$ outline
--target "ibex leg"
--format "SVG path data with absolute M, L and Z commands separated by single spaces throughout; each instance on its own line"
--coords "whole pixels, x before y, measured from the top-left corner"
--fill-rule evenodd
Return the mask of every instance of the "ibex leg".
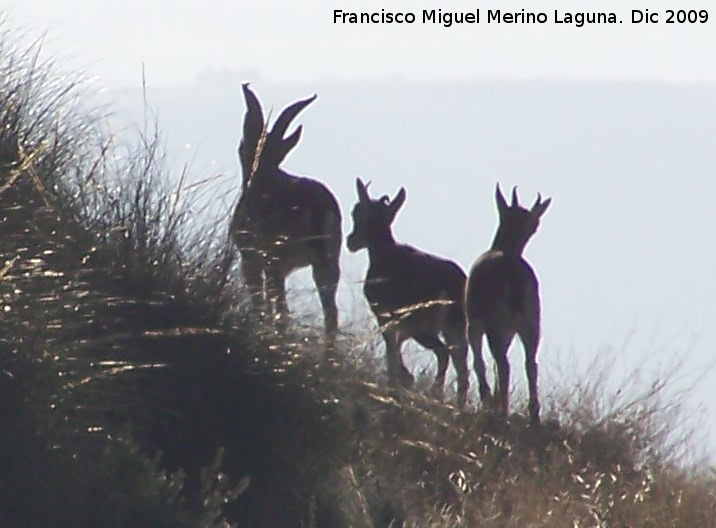
M 422 346 L 433 351 L 437 359 L 437 370 L 435 379 L 431 391 L 435 398 L 441 400 L 444 398 L 444 389 L 446 374 L 449 364 L 450 353 L 448 347 L 437 336 L 429 334 L 415 335 L 414 339 Z
M 277 267 L 269 265 L 266 270 L 267 294 L 269 301 L 275 305 L 275 312 L 277 317 L 277 321 L 281 329 L 286 329 L 288 322 L 289 312 L 286 298 L 285 281 L 285 277 Z
M 538 367 L 536 358 L 539 339 L 539 326 L 533 324 L 519 333 L 525 350 L 525 367 L 528 381 L 529 391 L 529 410 L 530 420 L 535 424 L 539 423 L 540 419 L 540 408 L 538 390 Z
M 488 340 L 493 357 L 496 363 L 498 375 L 496 394 L 497 401 L 501 414 L 506 418 L 509 410 L 510 369 L 507 352 L 513 336 L 497 331 L 495 332 L 487 332 Z
M 254 252 L 245 251 L 241 253 L 241 269 L 248 292 L 250 296 L 253 310 L 260 315 L 263 316 L 266 309 L 264 294 L 264 278 L 263 274 L 264 262 L 260 255 Z
M 459 408 L 463 408 L 466 404 L 469 387 L 469 370 L 467 365 L 468 347 L 467 343 L 464 338 L 461 341 L 455 345 L 451 345 L 450 350 L 457 376 L 458 385 L 457 404 Z
M 314 281 L 317 287 L 324 314 L 324 323 L 326 339 L 326 345 L 328 349 L 332 349 L 334 345 L 338 327 L 338 312 L 336 302 L 336 296 L 338 284 L 340 277 L 340 269 L 337 261 L 327 261 L 314 264 L 312 269 Z
M 474 369 L 478 378 L 480 398 L 483 405 L 492 405 L 492 391 L 488 382 L 486 372 L 486 368 L 482 351 L 484 330 L 482 326 L 479 322 L 473 321 L 468 324 L 468 337 L 470 345 L 473 351 L 474 363 Z
M 411 388 L 414 383 L 414 377 L 406 368 L 402 359 L 401 350 L 402 340 L 395 331 L 385 331 L 383 335 L 386 345 L 386 355 L 389 381 L 394 384 L 399 384 L 407 388 Z

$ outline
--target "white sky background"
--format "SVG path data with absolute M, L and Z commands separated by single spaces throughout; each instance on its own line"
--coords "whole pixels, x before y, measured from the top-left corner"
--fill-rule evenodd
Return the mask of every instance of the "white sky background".
M 672 82 L 716 81 L 713 56 L 716 51 L 716 4 L 715 0 L 687 2 L 585 1 L 437 1 L 359 0 L 339 2 L 332 0 L 200 0 L 149 1 L 145 0 L 2 0 L 1 4 L 22 26 L 51 29 L 47 49 L 92 63 L 92 71 L 101 73 L 109 83 L 138 84 L 143 61 L 152 84 L 188 83 L 207 70 L 257 69 L 269 80 L 351 79 L 399 74 L 410 79 L 446 79 L 484 77 L 623 79 L 655 79 Z M 504 10 L 539 9 L 551 15 L 554 10 L 613 10 L 625 21 L 621 25 L 578 28 L 566 25 L 468 25 L 446 28 L 436 25 L 412 25 L 354 26 L 333 24 L 333 10 L 339 8 L 345 11 L 442 9 L 446 11 L 469 11 L 478 7 Z M 629 24 L 631 9 L 646 7 L 653 13 L 674 7 L 711 8 L 713 20 L 704 25 Z
M 220 170 L 236 171 L 235 148 L 243 104 L 238 94 L 238 80 L 251 80 L 266 104 L 278 111 L 285 103 L 319 90 L 320 100 L 300 117 L 306 128 L 300 148 L 286 161 L 287 170 L 321 177 L 339 197 L 346 219 L 354 198 L 353 178 L 357 173 L 375 181 L 376 192 L 394 193 L 401 184 L 408 186 L 408 202 L 395 224 L 398 238 L 459 261 L 466 268 L 495 230 L 492 191 L 498 178 L 506 191 L 516 182 L 525 202 L 531 203 L 537 190 L 556 198 L 527 254 L 542 279 L 546 326 L 541 364 L 561 367 L 566 375 L 583 368 L 606 347 L 626 357 L 626 370 L 653 354 L 657 366 L 672 365 L 677 353 L 689 359 L 692 370 L 680 374 L 682 384 L 705 372 L 696 401 L 715 402 L 716 297 L 710 262 L 716 262 L 716 251 L 700 239 L 699 228 L 712 238 L 716 217 L 711 203 L 716 187 L 716 104 L 710 94 L 716 90 L 716 1 L 490 1 L 378 1 L 140 0 L 0 0 L 0 9 L 10 13 L 12 25 L 49 33 L 44 47 L 49 55 L 100 76 L 99 86 L 140 89 L 143 63 L 150 88 L 171 87 L 160 111 L 160 127 L 190 146 L 181 155 L 203 144 Z M 400 131 L 400 107 L 390 117 L 393 126 L 354 138 L 348 147 L 339 143 L 354 125 L 369 131 L 371 108 L 350 115 L 351 123 L 338 122 L 330 109 L 341 108 L 330 82 L 398 77 L 408 80 L 507 79 L 563 79 L 660 82 L 672 84 L 715 83 L 697 90 L 707 109 L 687 105 L 691 92 L 650 91 L 652 99 L 643 100 L 637 86 L 592 88 L 561 87 L 571 103 L 561 110 L 559 96 L 540 85 L 532 92 L 511 92 L 520 109 L 480 109 L 475 95 L 462 92 L 455 106 L 441 105 L 454 113 L 463 108 L 487 118 L 474 126 L 474 138 L 447 139 L 445 134 L 411 122 L 412 130 Z M 463 26 L 415 25 L 354 26 L 333 24 L 333 10 L 473 10 L 479 6 L 484 23 Z M 488 8 L 542 10 L 552 17 L 553 10 L 614 10 L 625 22 L 614 26 L 487 25 L 483 19 Z M 439 200 L 464 203 L 449 212 L 475 231 L 438 236 L 428 226 L 449 221 L 426 215 Z M 460 149 L 455 165 L 441 175 L 439 190 L 429 180 L 441 167 L 430 161 L 431 134 L 436 134 L 444 149 Z M 708 24 L 665 25 L 665 9 L 676 7 L 710 10 Z M 617 105 L 610 115 L 622 119 L 614 131 L 592 113 L 582 121 L 574 100 Z M 228 96 L 216 89 L 218 110 L 210 105 L 212 76 L 203 84 L 195 81 L 209 72 L 229 72 Z M 630 25 L 631 8 L 660 12 L 660 24 Z M 712 454 L 716 451 L 716 406 L 706 408 Z M 523 388 L 522 350 L 512 352 L 515 384 Z M 581 355 L 575 370 L 558 354 L 566 350 Z M 664 237 L 689 255 L 690 261 L 663 246 Z M 364 260 L 353 255 L 342 264 L 364 270 Z M 663 99 L 679 105 L 664 113 L 658 106 Z M 400 93 L 401 83 L 385 82 L 375 93 L 386 87 Z M 289 90 L 272 83 L 306 82 Z M 479 171 L 470 166 L 471 156 L 481 157 Z M 403 95 L 383 98 L 398 107 Z M 570 254 L 569 243 L 579 248 L 579 255 Z M 594 288 L 582 277 L 596 277 Z M 706 113 L 699 121 L 690 112 Z M 653 113 L 644 107 L 653 100 Z

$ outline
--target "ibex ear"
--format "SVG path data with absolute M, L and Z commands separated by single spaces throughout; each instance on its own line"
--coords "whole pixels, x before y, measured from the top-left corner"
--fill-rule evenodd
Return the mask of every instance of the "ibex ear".
M 511 203 L 511 207 L 518 207 L 519 205 L 519 199 L 517 193 L 517 186 L 514 186 L 512 190 Z
M 499 214 L 501 215 L 509 208 L 500 188 L 499 181 L 496 185 L 495 194 L 495 198 L 498 209 Z
M 550 205 L 552 200 L 553 199 L 549 198 L 543 202 L 541 200 L 541 195 L 538 194 L 537 200 L 531 209 L 531 213 L 537 218 L 541 217 Z
M 392 199 L 388 207 L 392 218 L 394 218 L 398 211 L 404 204 L 406 200 L 407 194 L 405 188 L 401 187 L 395 198 Z
M 359 176 L 356 180 L 356 187 L 357 195 L 359 199 L 359 202 L 364 203 L 369 202 L 370 198 L 367 191 L 367 187 Z

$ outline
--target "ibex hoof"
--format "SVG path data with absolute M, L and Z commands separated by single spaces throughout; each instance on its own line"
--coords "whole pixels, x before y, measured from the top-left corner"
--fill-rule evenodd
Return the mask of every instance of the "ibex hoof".
M 496 401 L 494 397 L 491 393 L 483 393 L 485 394 L 481 394 L 480 398 L 482 406 L 488 409 L 495 409 L 496 407 Z
M 457 401 L 457 405 L 458 409 L 463 410 L 464 410 L 467 404 L 467 395 L 466 393 L 464 394 L 458 394 Z
M 409 375 L 389 376 L 389 385 L 396 387 L 401 387 L 407 389 L 411 389 L 414 384 L 414 378 L 408 374 Z
M 415 381 L 412 375 L 410 375 L 402 377 L 400 381 L 403 387 L 407 389 L 412 389 L 414 385 Z
M 431 387 L 430 392 L 431 397 L 439 401 L 443 401 L 444 399 L 444 390 L 442 386 L 436 384 Z
M 540 413 L 530 413 L 530 425 L 535 426 L 540 426 L 541 424 L 541 420 L 539 414 Z

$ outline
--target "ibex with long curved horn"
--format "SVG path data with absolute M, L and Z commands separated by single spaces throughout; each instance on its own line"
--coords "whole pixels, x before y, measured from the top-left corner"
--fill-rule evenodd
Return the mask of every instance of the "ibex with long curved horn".
M 392 234 L 391 225 L 407 197 L 403 187 L 391 201 L 386 195 L 376 200 L 370 198 L 365 184 L 358 178 L 356 182 L 358 201 L 352 212 L 353 232 L 347 237 L 347 247 L 352 253 L 367 247 L 370 261 L 364 284 L 364 292 L 379 323 L 386 345 L 388 373 L 391 382 L 410 387 L 415 379 L 405 367 L 400 350 L 403 342 L 411 338 L 435 353 L 438 361 L 437 375 L 433 387 L 435 395 L 441 398 L 450 357 L 452 357 L 458 378 L 458 405 L 463 406 L 467 398 L 468 384 L 466 325 L 464 307 L 465 273 L 453 262 L 424 253 L 410 246 L 398 244 Z
M 243 175 L 242 194 L 235 210 L 230 228 L 231 237 L 241 253 L 241 267 L 254 307 L 264 313 L 274 312 L 280 321 L 286 321 L 288 314 L 285 286 L 285 279 L 294 269 L 311 266 L 323 309 L 327 341 L 332 345 L 337 331 L 338 320 L 335 296 L 340 275 L 339 260 L 342 237 L 340 208 L 333 194 L 322 184 L 312 179 L 290 175 L 280 168 L 281 163 L 301 138 L 302 126 L 285 137 L 287 129 L 298 113 L 315 100 L 316 95 L 292 104 L 282 111 L 271 130 L 267 131 L 260 102 L 247 83 L 241 85 L 247 108 L 243 125 L 243 133 L 238 150 Z
M 507 356 L 509 346 L 515 334 L 519 335 L 525 350 L 525 364 L 529 387 L 529 414 L 533 423 L 538 423 L 540 410 L 538 392 L 537 352 L 540 336 L 540 302 L 538 281 L 532 268 L 522 256 L 526 244 L 538 228 L 540 219 L 551 203 L 551 198 L 542 202 L 540 194 L 529 211 L 519 205 L 516 188 L 513 188 L 511 206 L 506 203 L 498 184 L 496 188 L 495 195 L 499 217 L 499 224 L 491 249 L 479 257 L 469 273 L 466 292 L 466 309 L 468 321 L 468 338 L 474 354 L 474 364 L 479 383 L 480 399 L 486 403 L 492 400 L 491 390 L 487 381 L 482 351 L 482 340 L 485 333 L 496 364 L 498 374 L 496 395 L 501 413 L 506 417 L 508 412 L 510 368 Z

